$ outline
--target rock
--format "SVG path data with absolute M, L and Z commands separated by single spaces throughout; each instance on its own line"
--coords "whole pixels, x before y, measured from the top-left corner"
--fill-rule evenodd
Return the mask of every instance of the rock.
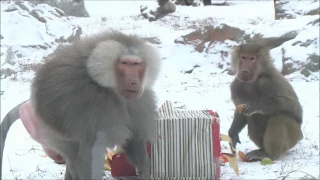
M 305 76 L 307 77 L 311 75 L 310 71 L 306 68 L 303 68 L 300 73 Z
M 59 15 L 62 16 L 66 16 L 66 15 L 61 9 L 54 7 L 54 8 Z
M 173 0 L 173 3 L 177 5 L 189 5 L 191 4 L 187 1 L 183 0 Z
M 68 42 L 73 42 L 75 40 L 79 40 L 81 35 L 82 35 L 82 28 L 79 26 L 73 28 L 73 32 L 67 39 Z
M 13 75 L 15 71 L 14 64 L 16 63 L 14 59 L 15 59 L 15 52 L 13 52 L 12 47 L 9 47 L 6 52 L 6 57 L 4 62 L 5 63 L 1 65 L 1 76 L 7 77 L 12 75 L 12 73 Z
M 30 14 L 34 17 L 41 22 L 46 23 L 47 22 L 45 18 L 44 19 L 43 14 L 40 10 L 34 9 L 32 10 L 31 10 Z
M 51 14 L 57 17 L 60 17 L 65 15 L 62 10 L 52 7 L 46 4 L 40 4 L 36 5 L 31 3 L 27 1 L 15 1 L 7 10 L 6 12 L 11 12 L 15 10 L 19 10 L 19 12 L 24 12 L 24 14 L 28 13 L 34 17 L 38 20 L 43 23 L 46 23 L 47 21 L 45 17 L 46 15 L 49 19 Z
M 13 66 L 9 64 L 5 64 L 1 66 L 1 78 L 4 78 L 9 77 L 13 74 L 16 74 L 16 68 Z
M 155 2 L 151 4 L 145 5 L 141 5 L 140 7 L 140 11 L 143 17 L 149 20 L 150 21 L 154 21 L 167 15 L 167 14 L 175 12 L 176 8 L 175 4 L 172 1 L 168 0 L 169 1 L 160 0 L 158 4 Z
M 319 72 L 320 68 L 319 52 L 317 52 L 317 48 L 313 47 L 317 42 L 319 39 L 315 38 L 317 39 L 309 40 L 305 40 L 305 42 L 292 40 L 285 43 L 286 50 L 283 45 L 283 47 L 282 48 L 282 60 L 283 66 L 281 71 L 283 75 L 288 75 L 297 71 L 300 71 L 300 73 L 307 77 L 311 74 L 317 72 Z M 293 46 L 288 46 L 291 44 Z M 291 43 L 294 42 L 296 43 Z
M 72 22 L 66 18 L 61 16 L 65 14 L 59 9 L 46 4 L 34 4 L 27 1 L 20 1 L 18 0 L 11 4 L 11 10 L 1 13 L 1 25 L 7 28 L 1 29 L 1 44 L 2 52 L 6 52 L 8 53 L 3 53 L 1 57 L 3 64 L 1 64 L 1 74 L 3 78 L 10 77 L 17 72 L 35 70 L 37 66 L 47 54 L 53 51 L 60 42 L 66 43 L 74 41 L 76 39 L 80 38 L 82 31 L 81 27 L 72 24 Z
M 69 16 L 84 17 L 89 17 L 89 14 L 86 9 L 85 6 L 84 0 L 62 0 L 64 1 L 58 0 L 34 0 L 30 1 L 30 2 L 37 5 L 40 4 L 47 4 L 53 7 L 55 7 L 62 10 L 65 14 Z
M 306 62 L 305 67 L 306 69 L 311 71 L 312 72 L 316 72 L 320 70 L 320 56 L 315 54 L 313 54 L 309 56 Z
M 284 62 L 281 73 L 284 75 L 288 75 L 295 72 L 296 71 L 300 68 L 298 62 L 295 62 L 293 61 L 289 58 L 284 58 L 283 60 Z
M 285 42 L 295 38 L 297 36 L 298 32 L 296 31 L 291 31 L 277 37 L 263 37 L 263 35 L 258 33 L 259 34 L 255 34 L 252 38 L 248 37 L 245 38 L 248 44 L 249 43 L 258 43 L 263 45 L 271 49 L 279 46 Z
M 45 24 L 40 22 L 37 20 L 26 11 L 24 10 L 19 10 L 17 11 L 3 13 L 1 13 L 1 25 L 6 28 L 1 29 L 1 33 L 5 38 L 1 41 L 1 45 L 4 45 L 11 46 L 15 44 L 26 45 L 26 46 L 31 45 L 38 45 L 50 42 L 50 39 L 47 38 Z
M 47 55 L 43 57 L 43 62 L 45 63 L 54 59 L 55 56 L 54 56 L 56 52 L 57 51 L 62 50 L 60 49 L 64 48 L 65 45 L 61 44 L 60 43 L 57 47 L 52 53 L 48 54 Z
M 14 4 L 11 4 L 8 8 L 3 11 L 7 12 L 11 12 L 19 9 L 19 7 Z
M 34 8 L 34 5 L 27 1 L 20 2 L 22 1 L 17 1 L 16 3 L 20 8 L 29 12 Z
M 217 5 L 221 6 L 228 5 L 227 0 L 211 0 L 211 3 L 209 4 L 213 5 Z M 206 6 L 205 0 L 204 1 L 204 2 Z
M 47 4 L 38 4 L 34 9 L 41 11 L 44 15 L 45 16 L 46 16 L 51 19 L 53 19 L 57 17 L 60 18 L 61 16 L 65 16 L 64 12 L 61 10 L 55 7 L 53 7 Z
M 175 39 L 174 42 L 174 43 L 179 44 L 185 44 L 185 41 L 183 37 L 179 37 Z
M 283 0 L 274 0 L 275 12 L 275 18 L 276 20 L 281 19 L 289 19 L 296 18 L 300 16 L 311 15 L 319 15 L 320 13 L 319 7 L 319 3 L 317 0 L 315 1 L 305 1 L 299 0 L 301 1 Z
M 286 28 L 290 20 L 279 21 L 270 25 L 261 25 L 250 32 L 250 34 L 245 34 L 245 31 L 238 28 L 223 24 L 219 26 L 208 26 L 199 29 L 186 35 L 176 38 L 174 42 L 182 44 L 189 44 L 194 46 L 195 50 L 202 53 L 206 47 L 205 52 L 215 59 L 219 59 L 219 61 L 215 62 L 218 67 L 225 70 L 227 68 L 230 57 L 226 49 L 230 49 L 235 45 L 242 43 L 257 43 L 267 47 L 270 49 L 274 59 L 274 63 L 277 69 L 281 71 L 285 75 L 289 75 L 295 72 L 299 72 L 305 76 L 310 76 L 310 74 L 319 72 L 319 56 L 318 47 L 319 37 L 318 35 L 319 29 L 317 25 L 320 18 L 308 17 L 301 17 L 301 19 L 306 19 L 312 22 L 298 25 L 294 28 L 290 27 Z M 282 27 L 281 31 L 276 29 Z M 229 71 L 228 73 L 232 74 L 233 72 Z M 215 44 L 210 48 L 213 43 Z
M 14 59 L 15 55 L 13 54 L 16 52 L 13 52 L 12 47 L 9 47 L 6 52 L 6 56 L 5 63 L 7 63 L 11 65 L 14 65 L 15 63 L 13 59 Z
M 317 19 L 308 23 L 307 25 L 313 25 L 314 26 L 318 24 L 319 27 L 320 19 L 320 18 Z
M 161 44 L 161 40 L 159 38 L 155 37 L 150 37 L 146 38 L 143 39 L 147 40 L 149 43 L 154 44 L 158 44 L 156 45 Z
M 186 35 L 182 36 L 183 40 L 182 42 L 181 39 L 176 39 L 174 43 L 192 44 L 194 45 L 196 50 L 199 52 L 203 52 L 204 48 L 205 48 L 204 44 L 207 42 L 210 42 L 206 50 L 206 52 L 213 42 L 217 42 L 218 41 L 222 42 L 226 40 L 230 40 L 238 42 L 241 40 L 244 34 L 244 31 L 239 29 L 239 28 L 232 27 L 226 24 L 222 24 L 220 25 L 215 27 L 211 26 L 207 26 L 203 28 L 197 30 L 193 32 Z
M 13 3 L 5 10 L 3 11 L 7 12 L 11 12 L 17 10 L 24 10 L 28 12 L 29 12 L 34 8 L 32 7 L 36 6 L 27 1 L 14 1 L 14 3 Z
M 151 23 L 151 21 L 155 21 L 157 19 L 157 15 L 158 7 L 155 5 L 152 6 L 148 5 L 141 5 L 140 8 L 141 15 L 146 19 L 148 19 Z
M 174 0 L 173 3 L 177 5 L 185 5 L 189 6 L 191 5 L 195 7 L 202 6 L 203 6 L 205 2 L 207 6 L 208 5 L 212 3 L 209 3 L 212 1 L 208 0 Z
M 192 69 L 189 70 L 185 70 L 184 73 L 187 74 L 191 74 L 194 70 L 196 68 L 201 67 L 198 65 L 194 65 Z
M 195 7 L 204 6 L 203 0 L 191 0 L 194 1 L 190 4 Z M 188 1 L 189 0 L 187 0 L 187 1 Z

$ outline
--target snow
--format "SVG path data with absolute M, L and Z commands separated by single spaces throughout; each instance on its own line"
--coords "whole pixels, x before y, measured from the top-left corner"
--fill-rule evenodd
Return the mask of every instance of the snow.
M 243 29 L 250 34 L 259 33 L 266 37 L 277 37 L 291 31 L 296 30 L 299 34 L 293 39 L 284 43 L 271 51 L 271 55 L 275 60 L 276 67 L 280 70 L 282 66 L 282 48 L 286 49 L 286 56 L 291 57 L 293 61 L 305 61 L 307 54 L 314 53 L 319 54 L 319 27 L 307 25 L 311 21 L 317 19 L 318 16 L 306 16 L 295 19 L 274 21 L 273 1 L 232 1 L 232 6 L 218 6 L 196 7 L 177 6 L 177 11 L 155 22 L 149 22 L 140 15 L 139 5 L 149 4 L 154 5 L 153 1 L 86 1 L 86 7 L 91 17 L 87 18 L 70 17 L 68 19 L 50 16 L 53 20 L 49 22 L 48 26 L 34 19 L 25 17 L 30 15 L 26 14 L 21 10 L 10 12 L 4 12 L 8 4 L 1 2 L 1 35 L 5 36 L 1 41 L 1 66 L 9 66 L 4 64 L 7 48 L 11 45 L 23 55 L 17 58 L 13 68 L 21 64 L 30 64 L 40 62 L 43 56 L 47 55 L 56 47 L 55 40 L 72 33 L 72 27 L 79 25 L 83 30 L 83 34 L 87 35 L 106 29 L 116 29 L 129 33 L 134 33 L 146 37 L 157 37 L 162 42 L 157 46 L 163 59 L 163 64 L 159 79 L 154 88 L 157 94 L 159 107 L 165 100 L 173 101 L 176 108 L 186 110 L 199 109 L 211 109 L 219 112 L 221 132 L 226 135 L 232 121 L 234 107 L 230 98 L 229 86 L 234 77 L 222 72 L 218 65 L 228 66 L 229 56 L 222 60 L 219 51 L 230 51 L 231 46 L 238 44 L 232 41 L 212 44 L 208 53 L 195 51 L 193 46 L 189 45 L 175 44 L 174 40 L 197 29 L 206 25 L 215 25 L 223 23 Z M 221 179 L 280 179 L 286 175 L 290 178 L 304 178 L 311 177 L 320 178 L 319 167 L 319 72 L 312 74 L 312 78 L 306 78 L 297 72 L 286 77 L 292 84 L 297 93 L 304 110 L 303 134 L 304 138 L 283 157 L 276 161 L 276 163 L 268 166 L 262 166 L 259 162 L 247 163 L 239 161 L 240 176 L 237 177 L 228 163 L 221 166 L 222 171 Z M 63 179 L 65 166 L 56 164 L 44 154 L 41 146 L 30 138 L 20 121 L 17 121 L 10 130 L 6 141 L 3 163 L 3 179 Z M 1 119 L 15 106 L 30 97 L 30 84 L 34 74 L 32 70 L 23 71 L 1 80 L 1 88 L 4 92 L 1 96 Z M 236 149 L 246 152 L 257 147 L 248 139 L 246 127 L 240 134 L 241 143 Z M 307 48 L 293 43 L 301 41 L 305 43 L 308 39 L 314 42 Z M 27 45 L 43 45 L 47 45 L 48 49 L 41 49 L 33 48 Z M 299 7 L 304 11 L 311 7 Z M 125 3 L 125 7 L 120 7 Z
M 309 0 L 305 1 L 303 6 L 298 6 L 294 1 L 290 1 L 286 0 L 287 1 L 285 6 L 282 8 L 285 10 L 289 10 L 288 13 L 294 17 L 297 17 L 304 14 L 308 14 L 306 13 L 312 10 L 316 10 L 319 5 L 319 2 L 311 0 Z
M 1 33 L 5 38 L 3 39 L 3 43 L 10 45 L 16 44 L 25 45 L 36 45 L 43 44 L 43 42 L 48 42 L 51 40 L 46 38 L 45 33 L 45 25 L 37 20 L 29 17 L 32 17 L 27 12 L 22 10 L 17 10 L 19 11 L 15 11 L 7 13 L 2 13 L 1 19 L 1 23 L 2 27 L 7 27 L 5 28 L 1 28 Z M 21 32 L 22 28 L 24 30 Z M 28 34 L 28 36 L 25 35 Z

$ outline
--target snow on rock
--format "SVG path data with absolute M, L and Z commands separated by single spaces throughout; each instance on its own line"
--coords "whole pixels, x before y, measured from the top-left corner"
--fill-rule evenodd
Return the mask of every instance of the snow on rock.
M 320 13 L 319 6 L 319 2 L 316 0 L 301 0 L 297 1 L 285 0 L 276 0 L 275 17 L 277 19 L 283 19 L 287 18 L 290 19 L 295 18 L 306 15 L 316 15 Z
M 85 17 L 89 17 L 89 14 L 86 9 L 84 0 L 76 0 L 78 1 L 70 0 L 62 0 L 64 1 L 58 0 L 48 0 L 50 1 L 44 0 L 27 0 L 30 2 L 36 5 L 43 4 L 43 3 L 53 7 L 59 11 L 63 11 L 63 14 L 68 16 Z
M 23 10 L 17 10 L 10 12 L 2 13 L 1 22 L 1 26 L 5 26 L 7 28 L 3 28 L 1 32 L 4 38 L 1 45 L 5 45 L 10 46 L 17 44 L 24 46 L 33 45 L 42 45 L 49 44 L 54 40 L 46 35 L 46 28 L 44 24 L 33 17 L 27 11 Z
M 9 63 L 6 56 L 11 53 L 5 53 L 1 54 L 2 76 L 4 78 L 16 73 L 21 70 L 21 66 L 32 63 L 37 65 L 42 59 L 42 58 L 54 50 L 58 44 L 58 42 L 64 42 L 71 41 L 75 30 L 79 28 L 70 22 L 67 18 L 60 15 L 56 9 L 46 4 L 42 4 L 34 5 L 27 1 L 22 2 L 18 1 L 10 4 L 2 2 L 3 7 L 1 7 L 1 26 L 6 28 L 1 28 L 1 35 L 3 38 L 1 41 L 1 49 L 13 53 L 10 57 L 10 66 L 5 63 Z
M 225 69 L 229 67 L 223 65 L 229 57 L 230 59 L 229 52 L 218 48 L 221 44 L 225 44 L 224 47 L 230 49 L 235 45 L 245 43 L 258 43 L 270 48 L 273 59 L 276 66 L 284 75 L 288 75 L 297 71 L 301 72 L 301 74 L 307 77 L 311 74 L 319 71 L 319 28 L 317 23 L 313 23 L 320 17 L 317 16 L 307 16 L 294 19 L 284 19 L 286 20 L 258 24 L 254 26 L 248 26 L 243 29 L 239 29 L 237 26 L 233 27 L 223 23 L 219 25 L 206 26 L 181 37 L 176 38 L 175 43 L 190 44 L 194 46 L 196 51 L 202 53 L 205 48 L 206 53 L 218 54 L 223 61 L 217 62 L 220 68 Z M 311 79 L 318 79 L 313 75 Z
M 224 73 L 230 62 L 230 57 L 229 53 L 232 47 L 242 42 L 229 39 L 222 41 L 205 42 L 202 46 L 211 47 L 206 51 L 198 52 L 192 45 L 175 43 L 176 38 L 207 26 L 217 27 L 223 23 L 244 31 L 243 42 L 249 40 L 256 34 L 260 34 L 259 38 L 270 39 L 288 35 L 294 35 L 271 50 L 271 54 L 277 67 L 281 72 L 290 62 L 296 70 L 285 76 L 291 83 L 296 91 L 304 110 L 302 127 L 304 138 L 284 156 L 271 165 L 262 167 L 259 162 L 247 163 L 239 161 L 240 176 L 237 177 L 228 163 L 221 165 L 221 179 L 287 179 L 304 179 L 319 178 L 319 64 L 319 28 L 319 19 L 317 15 L 302 16 L 295 19 L 274 20 L 273 1 L 231 1 L 230 6 L 207 6 L 203 7 L 177 6 L 176 12 L 151 23 L 142 16 L 139 10 L 141 4 L 148 1 L 97 1 L 88 0 L 85 4 L 91 18 L 80 18 L 70 17 L 67 21 L 57 10 L 58 16 L 46 9 L 43 16 L 46 20 L 45 24 L 28 13 L 38 6 L 30 6 L 28 11 L 21 8 L 9 12 L 5 12 L 9 4 L 1 1 L 1 15 L 2 21 L 1 38 L 1 68 L 13 69 L 18 74 L 10 74 L 9 78 L 1 79 L 1 121 L 9 110 L 30 96 L 30 83 L 34 75 L 34 69 L 43 56 L 52 52 L 58 46 L 56 41 L 64 42 L 71 33 L 77 38 L 82 30 L 82 36 L 108 29 L 120 30 L 126 33 L 135 33 L 152 41 L 159 50 L 163 63 L 159 78 L 154 87 L 158 100 L 158 106 L 166 100 L 172 101 L 177 109 L 197 110 L 211 109 L 217 111 L 220 117 L 220 130 L 221 134 L 227 134 L 233 117 L 234 106 L 231 100 L 229 86 L 234 77 Z M 8 135 L 4 152 L 3 165 L 3 179 L 63 179 L 65 166 L 56 164 L 49 158 L 44 156 L 44 152 L 39 144 L 32 140 L 19 120 L 13 126 Z M 247 127 L 239 134 L 241 142 L 236 149 L 246 152 L 257 148 L 247 136 Z M 22 34 L 30 28 L 42 36 Z M 25 37 L 27 43 L 22 45 L 23 41 L 15 36 Z M 113 179 L 107 170 L 105 179 Z M 308 69 L 309 76 L 301 75 Z M 14 52 L 12 58 L 7 58 L 10 52 Z M 14 12 L 18 15 L 12 17 L 8 14 Z M 23 23 L 29 18 L 29 24 Z M 18 14 L 25 11 L 24 16 Z M 306 7 L 296 6 L 297 9 Z M 19 29 L 11 28 L 16 25 Z M 15 21 L 18 17 L 22 21 Z M 21 27 L 15 24 L 24 24 Z
M 298 71 L 305 76 L 314 79 L 318 79 L 319 75 L 320 64 L 319 59 L 319 50 L 320 52 L 319 43 L 319 26 L 313 26 L 309 25 L 301 29 L 298 34 L 295 38 L 284 43 L 280 46 L 275 49 L 278 53 L 281 52 L 281 56 L 276 56 L 278 61 L 282 61 L 283 66 L 281 70 L 283 74 L 287 75 L 292 73 Z M 278 64 L 281 62 L 277 62 Z

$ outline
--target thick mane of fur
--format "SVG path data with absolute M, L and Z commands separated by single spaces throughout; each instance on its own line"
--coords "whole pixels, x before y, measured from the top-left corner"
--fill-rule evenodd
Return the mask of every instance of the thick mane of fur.
M 133 55 L 141 57 L 145 62 L 147 66 L 144 83 L 144 88 L 151 88 L 156 79 L 158 75 L 161 61 L 157 49 L 152 45 L 145 40 L 141 38 L 136 35 L 128 35 L 118 31 L 110 30 L 112 31 L 105 31 L 101 33 L 90 35 L 74 42 L 69 48 L 63 50 L 66 51 L 72 51 L 77 53 L 72 53 L 64 52 L 75 56 L 79 56 L 75 58 L 86 59 L 87 66 L 88 68 L 88 72 L 93 79 L 100 84 L 107 87 L 115 88 L 114 64 L 120 55 Z

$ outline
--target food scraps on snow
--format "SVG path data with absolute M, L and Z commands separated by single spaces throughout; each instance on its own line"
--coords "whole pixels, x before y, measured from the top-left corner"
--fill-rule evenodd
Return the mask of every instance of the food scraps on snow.
M 265 158 L 261 160 L 260 164 L 263 165 L 268 165 L 276 163 L 274 162 L 269 158 Z
M 238 164 L 236 156 L 236 151 L 232 144 L 232 141 L 230 137 L 226 135 L 222 134 L 220 136 L 221 152 L 222 160 L 224 162 L 229 162 L 232 167 L 234 170 L 237 176 L 239 176 Z

